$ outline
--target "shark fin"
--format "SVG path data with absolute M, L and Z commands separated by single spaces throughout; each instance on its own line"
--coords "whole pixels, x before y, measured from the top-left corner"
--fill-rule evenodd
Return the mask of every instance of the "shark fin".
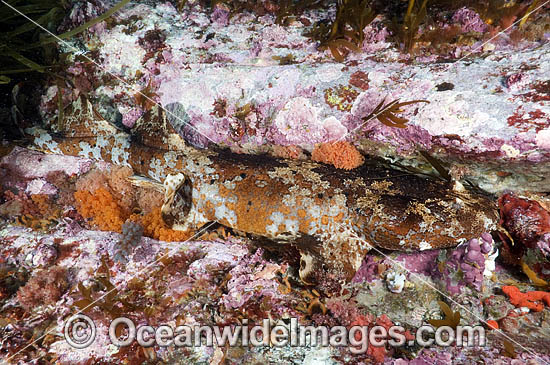
M 64 110 L 60 123 L 52 128 L 56 132 L 66 137 L 74 137 L 78 138 L 91 137 L 95 137 L 99 135 L 111 135 L 121 132 L 119 130 L 103 118 L 93 107 L 91 103 L 84 95 L 80 95 L 77 99 Z
M 163 150 L 183 150 L 186 146 L 185 141 L 176 131 L 168 121 L 166 117 L 166 114 L 163 109 L 156 105 L 155 105 L 138 119 L 132 130 L 132 139 L 137 142 L 143 145 Z

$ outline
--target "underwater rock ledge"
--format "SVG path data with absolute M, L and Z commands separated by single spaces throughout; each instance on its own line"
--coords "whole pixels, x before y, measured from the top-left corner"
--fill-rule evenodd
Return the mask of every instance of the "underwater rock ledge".
M 366 363 L 401 365 L 446 364 L 550 364 L 550 201 L 547 182 L 550 175 L 550 3 L 528 19 L 527 26 L 500 33 L 499 18 L 487 20 L 470 8 L 456 8 L 419 27 L 419 34 L 432 33 L 432 42 L 441 46 L 441 53 L 430 52 L 431 41 L 419 41 L 414 52 L 405 52 L 390 29 L 387 14 L 380 14 L 362 30 L 365 39 L 357 51 L 345 50 L 337 57 L 304 34 L 335 16 L 335 7 L 311 10 L 280 23 L 273 13 L 230 12 L 229 1 L 135 1 L 59 47 L 72 65 L 46 87 L 39 106 L 44 125 L 16 107 L 11 111 L 24 131 L 49 130 L 35 135 L 33 148 L 22 141 L 0 141 L 0 363 L 167 363 L 249 364 L 284 363 L 319 365 Z M 269 155 L 286 159 L 282 177 L 293 177 L 275 192 L 304 190 L 300 175 L 287 166 L 316 166 L 336 183 L 350 188 L 350 177 L 367 174 L 381 191 L 370 195 L 361 179 L 353 179 L 369 204 L 384 203 L 397 219 L 407 218 L 397 201 L 418 203 L 417 191 L 431 203 L 414 225 L 423 229 L 443 220 L 442 235 L 454 216 L 444 211 L 435 222 L 425 211 L 436 212 L 443 192 L 457 199 L 450 207 L 462 218 L 460 191 L 483 193 L 473 212 L 492 211 L 490 217 L 475 216 L 483 226 L 457 222 L 464 239 L 437 246 L 438 237 L 406 236 L 415 250 L 404 252 L 378 248 L 352 253 L 354 235 L 339 241 L 322 240 L 338 249 L 331 259 L 341 263 L 352 258 L 354 277 L 345 282 L 326 269 L 330 260 L 317 260 L 311 283 L 302 277 L 299 245 L 308 241 L 263 242 L 247 224 L 242 231 L 210 216 L 196 236 L 168 225 L 165 219 L 189 212 L 189 184 L 155 186 L 180 165 L 165 157 L 182 148 L 201 154 L 232 156 L 208 172 L 218 177 L 236 167 L 243 171 L 222 183 L 228 189 L 264 168 Z M 370 346 L 364 354 L 352 354 L 348 346 L 151 346 L 116 347 L 106 335 L 111 319 L 124 315 L 141 324 L 236 326 L 246 319 L 251 326 L 269 317 L 270 323 L 288 326 L 290 317 L 311 326 L 404 326 L 407 339 L 424 324 L 478 325 L 486 329 L 487 346 Z M 80 309 L 97 323 L 98 335 L 91 347 L 74 349 L 63 336 L 64 323 Z M 72 7 L 59 32 L 76 27 L 122 0 L 67 1 Z M 394 171 L 404 189 L 394 191 L 367 166 L 374 161 L 382 167 L 403 165 L 419 173 Z M 363 120 L 379 106 L 398 100 L 402 103 L 392 128 L 379 119 Z M 396 221 L 377 211 L 367 213 L 376 227 L 400 230 Z M 275 206 L 263 191 L 255 189 L 243 204 Z M 223 202 L 219 212 L 231 199 L 208 186 L 217 181 L 208 176 L 201 188 Z M 313 188 L 306 193 L 334 208 L 326 193 Z M 14 88 L 12 98 L 23 101 L 32 84 Z M 133 170 L 127 166 L 130 149 L 141 159 Z M 257 6 L 309 2 L 258 0 Z M 243 219 L 250 224 L 263 219 L 252 209 Z M 439 43 L 433 34 L 440 31 L 456 35 Z M 169 128 L 162 124 L 165 114 L 187 145 Z M 528 6 L 527 2 L 501 1 L 507 7 Z M 136 175 L 149 169 L 155 182 Z M 446 181 L 425 178 L 439 173 Z M 201 200 L 209 210 L 212 203 L 203 195 Z M 383 2 L 406 7 L 406 1 Z M 162 210 L 166 196 L 172 203 Z M 257 163 L 244 170 L 245 161 Z M 538 35 L 525 36 L 537 27 Z M 335 166 L 319 166 L 309 160 Z M 327 225 L 319 215 L 317 224 Z M 290 209 L 300 205 L 290 200 Z
M 427 171 L 431 168 L 417 151 L 426 151 L 442 160 L 456 177 L 464 178 L 489 192 L 501 192 L 507 189 L 519 191 L 547 191 L 544 180 L 550 175 L 550 94 L 550 44 L 547 37 L 535 42 L 526 40 L 513 44 L 505 35 L 469 46 L 458 46 L 452 55 L 411 56 L 400 52 L 389 42 L 385 33 L 377 37 L 368 37 L 361 51 L 349 54 L 343 63 L 335 62 L 329 52 L 316 49 L 316 44 L 302 34 L 310 28 L 299 22 L 285 28 L 277 24 L 273 16 L 252 17 L 249 13 L 238 14 L 220 24 L 219 18 L 197 8 L 179 12 L 169 3 L 131 3 L 120 11 L 107 27 L 81 36 L 83 43 L 72 42 L 87 53 L 95 64 L 77 58 L 69 73 L 78 89 L 62 90 L 66 104 L 82 93 L 86 93 L 102 116 L 113 123 L 129 127 L 156 102 L 169 111 L 169 117 L 190 143 L 203 147 L 214 144 L 248 154 L 269 151 L 300 157 L 300 151 L 311 152 L 316 144 L 344 139 L 352 142 L 363 152 L 392 159 Z M 405 106 L 400 116 L 409 120 L 405 129 L 385 126 L 376 119 L 362 121 L 384 98 L 388 102 L 397 99 L 403 102 L 422 99 L 430 102 Z M 57 104 L 57 86 L 51 86 L 43 98 L 43 116 L 54 123 Z M 318 10 L 304 14 L 311 23 L 323 18 Z

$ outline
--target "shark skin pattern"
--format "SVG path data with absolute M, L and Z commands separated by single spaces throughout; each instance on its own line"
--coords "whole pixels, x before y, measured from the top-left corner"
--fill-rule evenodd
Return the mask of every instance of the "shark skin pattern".
M 34 147 L 44 152 L 85 157 L 131 167 L 135 173 L 164 184 L 165 199 L 161 210 L 164 221 L 174 229 L 195 230 L 212 221 L 250 235 L 263 237 L 281 244 L 294 244 L 301 253 L 300 276 L 305 283 L 315 281 L 321 266 L 349 278 L 360 266 L 364 256 L 372 246 L 392 250 L 413 251 L 451 247 L 497 228 L 498 217 L 495 202 L 485 196 L 466 189 L 460 184 L 421 177 L 386 167 L 369 159 L 361 167 L 348 171 L 309 161 L 288 160 L 262 155 L 243 155 L 225 151 L 201 150 L 187 145 L 167 120 L 164 111 L 155 107 L 140 118 L 129 134 L 117 129 L 98 114 L 87 99 L 82 96 L 65 110 L 61 125 L 51 126 L 52 132 L 36 127 L 26 129 Z

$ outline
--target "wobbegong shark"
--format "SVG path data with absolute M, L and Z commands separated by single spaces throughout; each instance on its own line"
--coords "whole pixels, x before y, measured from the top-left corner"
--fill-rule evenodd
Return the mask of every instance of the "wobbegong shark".
M 366 253 L 373 247 L 404 251 L 447 248 L 497 228 L 498 217 L 495 202 L 488 196 L 466 188 L 458 182 L 438 180 L 393 169 L 372 159 L 361 166 L 349 171 L 310 161 L 277 158 L 266 155 L 244 155 L 223 150 L 201 149 L 189 145 L 169 122 L 163 109 L 154 107 L 143 115 L 129 132 L 118 129 L 99 115 L 86 97 L 82 96 L 67 108 L 60 123 L 44 127 L 33 127 L 25 130 L 35 148 L 48 153 L 79 156 L 131 167 L 135 174 L 152 179 L 164 187 L 164 200 L 161 211 L 163 220 L 173 229 L 195 231 L 212 221 L 241 232 L 271 240 L 281 245 L 293 244 L 301 254 L 299 274 L 305 283 L 317 281 L 322 267 L 349 277 L 358 269 Z

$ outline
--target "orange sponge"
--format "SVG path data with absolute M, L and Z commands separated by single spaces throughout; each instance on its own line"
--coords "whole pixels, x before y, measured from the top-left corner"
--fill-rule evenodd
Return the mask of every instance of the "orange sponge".
M 364 158 L 358 150 L 350 143 L 346 141 L 339 141 L 332 143 L 323 143 L 316 146 L 312 153 L 312 160 L 328 164 L 331 164 L 337 168 L 349 170 L 357 167 L 363 164 Z
M 518 307 L 526 307 L 536 312 L 541 312 L 544 308 L 544 302 L 548 306 L 550 306 L 550 292 L 536 291 L 531 291 L 523 293 L 515 286 L 503 286 L 502 291 L 510 298 L 510 303 Z
M 123 223 L 128 219 L 140 223 L 143 227 L 145 236 L 164 241 L 182 241 L 191 237 L 191 232 L 174 230 L 169 228 L 162 219 L 160 207 L 155 208 L 149 213 L 144 216 L 137 214 L 133 214 L 130 216 L 125 215 L 124 210 L 116 202 L 112 194 L 104 188 L 100 188 L 91 193 L 85 190 L 78 190 L 74 194 L 77 204 L 77 210 L 84 218 L 92 218 L 92 223 L 101 230 L 121 232 Z
M 162 219 L 161 212 L 161 208 L 155 208 L 148 214 L 142 217 L 141 218 L 141 222 L 144 228 L 144 235 L 158 240 L 167 241 L 182 241 L 191 238 L 191 233 L 187 231 L 181 231 L 170 229 L 165 223 Z
M 33 194 L 29 196 L 37 208 L 41 216 L 48 216 L 53 214 L 54 212 L 52 202 L 49 196 L 45 194 Z
M 92 193 L 84 190 L 79 190 L 74 193 L 74 196 L 76 200 L 78 212 L 85 218 L 93 218 L 92 223 L 102 230 L 121 232 L 122 225 L 126 218 L 122 216 L 122 211 L 118 204 L 114 200 L 112 194 L 104 188 L 99 188 Z

